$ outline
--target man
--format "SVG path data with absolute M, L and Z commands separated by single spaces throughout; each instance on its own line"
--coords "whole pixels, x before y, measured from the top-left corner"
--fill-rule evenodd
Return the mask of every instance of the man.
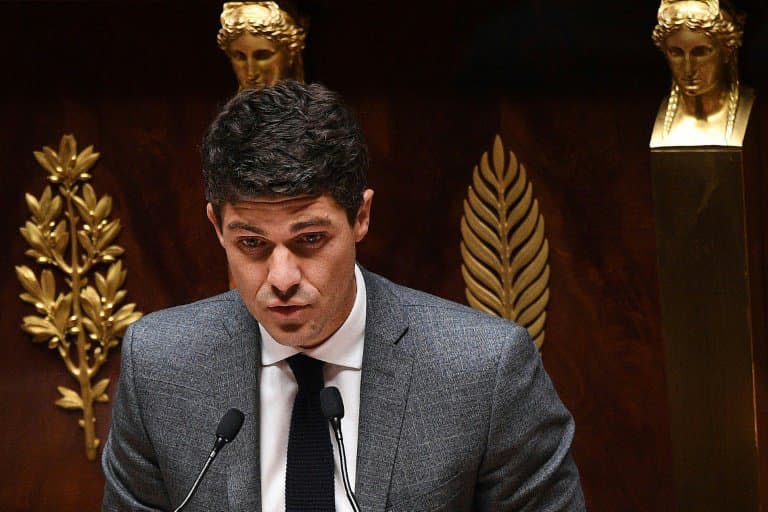
M 577 472 L 569 452 L 574 430 L 573 420 L 558 398 L 525 329 L 506 321 L 392 283 L 355 265 L 355 246 L 368 232 L 373 191 L 365 188 L 367 150 L 358 123 L 337 96 L 321 86 L 286 81 L 260 91 L 244 91 L 227 104 L 207 132 L 202 149 L 208 216 L 226 253 L 237 291 L 146 316 L 126 332 L 112 427 L 102 460 L 107 480 L 103 510 L 169 510 L 182 501 L 207 456 L 216 422 L 226 409 L 236 406 L 246 414 L 241 434 L 218 457 L 187 510 L 334 510 L 350 510 L 341 483 L 337 455 L 331 454 L 329 426 L 320 418 L 320 437 L 311 437 L 298 417 L 299 402 L 316 400 L 319 385 L 339 387 L 347 409 L 343 425 L 352 484 L 362 510 L 533 511 L 584 510 Z M 313 387 L 307 384 L 307 371 L 321 382 Z

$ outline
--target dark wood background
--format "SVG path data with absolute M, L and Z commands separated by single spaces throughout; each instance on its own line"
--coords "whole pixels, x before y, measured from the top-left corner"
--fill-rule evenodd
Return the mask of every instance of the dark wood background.
M 527 167 L 546 222 L 551 251 L 551 298 L 543 356 L 547 368 L 578 425 L 574 449 L 589 509 L 609 511 L 672 511 L 674 504 L 669 423 L 659 313 L 648 143 L 658 103 L 667 90 L 669 78 L 663 60 L 649 39 L 658 3 L 647 1 L 577 3 L 553 0 L 404 2 L 321 1 L 297 5 L 313 19 L 306 57 L 308 77 L 339 91 L 358 112 L 369 140 L 373 162 L 369 181 L 376 192 L 371 233 L 359 249 L 362 264 L 403 284 L 463 302 L 459 249 L 459 220 L 472 169 L 498 132 Z M 0 202 L 5 220 L 0 224 L 2 304 L 0 319 L 0 470 L 0 508 L 7 511 L 38 510 L 77 511 L 99 509 L 103 479 L 99 464 L 85 461 L 75 415 L 54 406 L 57 385 L 73 385 L 57 356 L 19 331 L 21 317 L 31 311 L 16 298 L 21 290 L 12 268 L 27 261 L 18 229 L 28 217 L 23 192 L 41 193 L 45 175 L 31 154 L 44 145 L 56 146 L 63 133 L 74 133 L 82 147 L 93 144 L 102 155 L 93 183 L 97 191 L 114 196 L 114 213 L 125 227 L 119 241 L 126 249 L 129 297 L 145 313 L 219 292 L 226 288 L 225 259 L 205 218 L 198 151 L 202 131 L 235 88 L 234 77 L 215 42 L 220 2 L 67 2 L 0 3 L 3 78 L 0 82 Z M 760 102 L 767 91 L 766 2 L 741 2 L 752 20 L 742 54 L 743 82 L 756 87 Z M 97 412 L 100 437 L 105 440 L 110 418 L 109 406 L 100 405 Z M 116 379 L 118 357 L 115 353 L 104 373 Z M 755 126 L 765 125 L 766 109 L 757 108 Z

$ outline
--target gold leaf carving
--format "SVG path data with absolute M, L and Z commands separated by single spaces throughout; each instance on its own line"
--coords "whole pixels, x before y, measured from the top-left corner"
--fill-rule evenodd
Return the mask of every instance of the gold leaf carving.
M 549 247 L 545 235 L 544 219 L 541 214 L 525 169 L 512 152 L 506 154 L 498 134 L 495 139 L 492 154 L 484 153 L 473 171 L 472 182 L 464 202 L 464 213 L 460 225 L 462 237 L 460 248 L 463 262 L 462 269 L 467 300 L 472 307 L 516 322 L 526 327 L 538 348 L 542 346 L 545 334 L 546 308 L 549 297 L 549 270 L 548 261 Z
M 104 378 L 106 379 L 103 379 L 93 386 L 92 391 L 92 392 L 95 396 L 99 396 L 105 392 L 107 387 L 109 383 L 109 378 Z
M 62 386 L 58 386 L 57 388 L 63 397 L 58 400 L 54 403 L 59 406 L 66 409 L 83 409 L 83 402 L 79 394 L 75 391 Z
M 78 424 L 84 429 L 86 458 L 96 460 L 96 450 L 100 443 L 95 434 L 94 402 L 109 402 L 107 391 L 109 379 L 95 380 L 111 349 L 117 346 L 127 327 L 141 316 L 133 303 L 123 304 L 128 292 L 123 288 L 127 273 L 118 258 L 124 250 L 113 243 L 121 228 L 119 219 L 109 220 L 113 200 L 107 195 L 100 197 L 88 181 L 92 178 L 88 172 L 100 157 L 90 146 L 78 154 L 76 139 L 71 135 L 64 135 L 60 142 L 58 152 L 46 147 L 33 153 L 37 161 L 47 172 L 49 184 L 39 198 L 28 193 L 25 198 L 31 217 L 19 231 L 30 247 L 25 253 L 43 267 L 38 275 L 30 266 L 16 266 L 16 274 L 24 290 L 19 298 L 35 307 L 36 315 L 27 315 L 22 320 L 22 329 L 29 334 L 34 342 L 43 343 L 57 351 L 69 373 L 79 383 L 79 392 L 61 385 L 57 388 L 61 396 L 55 403 L 60 408 L 83 411 Z M 57 292 L 57 274 L 68 289 Z M 96 287 L 88 285 L 90 276 Z

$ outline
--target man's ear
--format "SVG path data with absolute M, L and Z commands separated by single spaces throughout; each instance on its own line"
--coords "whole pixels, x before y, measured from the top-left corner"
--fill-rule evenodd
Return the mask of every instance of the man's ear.
M 355 235 L 355 241 L 360 242 L 367 234 L 369 228 L 371 211 L 372 199 L 375 192 L 371 189 L 366 189 L 363 194 L 363 201 L 358 211 L 353 228 Z
M 206 214 L 209 220 L 213 226 L 215 230 L 217 237 L 219 241 L 222 246 L 224 245 L 220 219 L 219 220 L 214 210 L 213 205 L 209 202 L 206 207 Z

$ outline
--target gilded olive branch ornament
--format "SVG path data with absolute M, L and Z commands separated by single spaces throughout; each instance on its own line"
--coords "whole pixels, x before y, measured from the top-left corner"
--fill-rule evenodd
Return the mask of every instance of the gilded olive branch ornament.
M 89 171 L 99 157 L 91 145 L 78 154 L 75 136 L 66 135 L 61 138 L 58 153 L 47 147 L 34 152 L 35 159 L 48 173 L 48 184 L 39 198 L 27 193 L 25 198 L 32 216 L 19 231 L 30 246 L 25 254 L 34 259 L 41 268 L 39 275 L 28 266 L 16 266 L 16 273 L 25 291 L 19 298 L 34 306 L 37 314 L 23 317 L 22 330 L 32 335 L 32 342 L 43 343 L 57 351 L 69 373 L 79 384 L 79 392 L 61 385 L 57 388 L 61 396 L 54 404 L 65 409 L 82 410 L 79 424 L 84 430 L 86 458 L 95 461 L 99 443 L 95 429 L 94 402 L 108 402 L 108 377 L 96 381 L 98 372 L 106 361 L 110 350 L 117 346 L 127 327 L 141 316 L 133 303 L 121 305 L 128 294 L 123 288 L 127 272 L 118 258 L 123 252 L 122 247 L 112 244 L 121 229 L 120 220 L 108 220 L 113 201 L 107 194 L 98 198 L 93 188 L 88 182 L 91 178 Z M 66 290 L 57 292 L 55 273 L 63 278 Z
M 544 222 L 524 166 L 519 163 L 514 153 L 510 151 L 507 161 L 501 138 L 496 135 L 491 161 L 487 152 L 483 154 L 479 166 L 475 166 L 461 221 L 462 240 L 460 246 L 463 261 L 462 272 L 466 287 L 465 291 L 469 306 L 514 321 L 527 328 L 537 347 L 541 349 L 545 334 L 546 307 L 549 297 L 548 243 L 544 231 Z

